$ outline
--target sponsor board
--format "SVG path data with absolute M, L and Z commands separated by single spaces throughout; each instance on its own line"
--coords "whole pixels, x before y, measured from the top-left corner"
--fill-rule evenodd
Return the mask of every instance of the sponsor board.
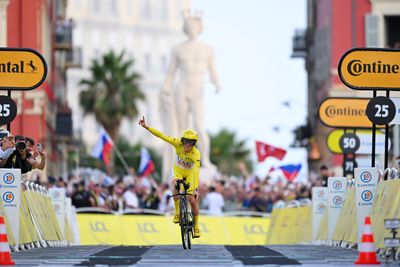
M 340 212 L 344 204 L 344 200 L 347 187 L 347 179 L 343 177 L 329 177 L 328 180 L 328 240 L 332 240 L 332 238 Z
M 19 237 L 20 211 L 20 206 L 21 198 L 20 200 L 21 182 L 21 169 L 0 169 L 0 190 L 1 200 L 3 201 L 4 209 L 11 226 L 16 244 L 18 247 Z
M 380 90 L 385 89 L 396 90 L 400 90 L 400 51 L 392 49 L 364 48 L 356 48 L 348 51 L 341 57 L 338 68 L 339 76 L 343 83 L 349 87 L 356 90 Z
M 356 135 L 359 140 L 359 148 L 354 152 L 357 154 L 363 154 L 370 155 L 372 151 L 372 130 L 357 130 Z M 343 154 L 342 148 L 340 146 L 340 139 L 344 134 L 344 130 L 338 130 L 334 130 L 329 133 L 326 140 L 328 148 L 332 153 L 339 154 Z M 385 154 L 385 136 L 379 129 L 376 133 L 375 154 Z M 389 149 L 390 151 L 391 144 L 390 137 L 389 140 Z
M 358 242 L 360 242 L 363 228 L 364 224 L 365 218 L 368 214 L 373 202 L 375 195 L 375 191 L 377 186 L 379 174 L 378 169 L 369 167 L 370 168 L 355 168 L 354 174 L 355 180 L 355 186 L 356 202 L 355 200 L 357 219 L 358 227 L 357 238 Z
M 316 238 L 322 218 L 325 210 L 328 204 L 328 188 L 326 187 L 313 187 L 312 190 L 312 200 L 313 210 L 312 208 L 313 214 L 313 228 L 312 226 L 313 232 L 312 231 L 313 236 L 313 240 L 316 240 Z
M 367 129 L 372 128 L 372 123 L 368 118 L 366 113 L 366 109 L 370 99 L 366 98 L 327 98 L 320 103 L 319 110 L 319 117 L 322 123 L 329 127 L 340 128 L 363 129 Z
M 40 53 L 32 49 L 16 48 L 0 48 L 0 90 L 31 90 L 36 88 L 44 82 L 47 74 L 47 66 L 46 62 Z

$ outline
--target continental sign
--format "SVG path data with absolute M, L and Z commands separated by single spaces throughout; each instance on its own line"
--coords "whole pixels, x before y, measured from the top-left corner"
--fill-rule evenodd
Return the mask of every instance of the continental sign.
M 360 142 L 360 146 L 355 153 L 358 154 L 365 154 L 369 155 L 372 151 L 372 130 L 357 130 L 356 134 Z M 339 143 L 340 139 L 344 134 L 344 130 L 339 130 L 339 129 L 330 132 L 327 137 L 326 141 L 328 148 L 332 153 L 337 154 L 343 154 L 342 150 Z M 375 150 L 375 154 L 385 154 L 385 136 L 380 130 L 376 131 Z M 390 138 L 389 140 L 389 150 L 391 145 Z
M 338 68 L 339 75 L 342 82 L 352 89 L 361 90 L 380 90 L 385 89 L 400 90 L 400 50 L 382 49 L 358 48 L 347 51 L 340 60 Z
M 81 246 L 82 245 L 162 245 L 181 244 L 181 235 L 179 226 L 172 223 L 172 216 L 125 215 L 121 216 L 116 215 L 92 214 L 77 214 Z M 192 240 L 192 244 L 229 245 L 265 245 L 269 232 L 270 218 L 223 217 L 211 217 L 201 215 L 200 223 L 201 238 Z
M 47 65 L 44 59 L 37 51 L 30 49 L 6 48 L 0 48 L 0 90 L 31 90 L 36 88 L 42 84 L 46 77 L 47 73 Z
M 368 118 L 366 114 L 366 108 L 370 99 L 366 98 L 326 98 L 321 104 L 319 108 L 319 117 L 322 122 L 329 127 L 340 128 L 372 128 L 372 122 Z

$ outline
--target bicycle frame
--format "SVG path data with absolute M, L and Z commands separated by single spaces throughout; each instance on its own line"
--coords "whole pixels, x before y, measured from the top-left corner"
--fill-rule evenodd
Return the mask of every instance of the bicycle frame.
M 191 239 L 194 235 L 193 230 L 193 215 L 189 208 L 187 197 L 187 195 L 193 195 L 186 192 L 191 185 L 185 183 L 185 179 L 181 180 L 177 180 L 176 188 L 179 193 L 173 195 L 170 197 L 179 196 L 180 198 L 180 204 L 179 208 L 180 212 L 179 225 L 181 229 L 181 233 L 182 243 L 184 249 L 191 249 Z

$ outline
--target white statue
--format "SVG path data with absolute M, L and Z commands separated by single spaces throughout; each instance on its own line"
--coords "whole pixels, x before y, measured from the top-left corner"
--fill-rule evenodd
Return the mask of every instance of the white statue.
M 171 61 L 166 78 L 161 91 L 161 117 L 164 124 L 164 132 L 172 136 L 179 136 L 184 129 L 188 128 L 192 128 L 196 130 L 199 137 L 198 146 L 202 154 L 202 167 L 216 169 L 210 160 L 210 142 L 204 126 L 204 107 L 203 98 L 204 76 L 208 70 L 211 80 L 218 93 L 220 89 L 215 69 L 213 49 L 197 39 L 202 30 L 202 21 L 199 15 L 190 15 L 184 12 L 184 24 L 183 31 L 188 36 L 187 40 L 179 44 L 172 49 Z M 169 150 L 164 151 L 163 156 L 163 176 L 167 175 L 170 171 L 172 164 L 172 152 L 168 146 Z M 174 86 L 175 74 L 179 72 L 177 84 Z M 194 125 L 189 125 L 191 121 Z

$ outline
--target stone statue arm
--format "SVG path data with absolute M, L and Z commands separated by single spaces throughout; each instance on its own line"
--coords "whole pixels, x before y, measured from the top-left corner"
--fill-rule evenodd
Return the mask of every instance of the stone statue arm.
M 167 74 L 163 84 L 162 91 L 163 93 L 170 92 L 172 87 L 172 84 L 174 80 L 178 67 L 178 62 L 176 53 L 175 49 L 174 49 L 171 54 L 171 61 L 167 71 Z
M 215 86 L 217 94 L 221 89 L 220 84 L 219 85 L 218 77 L 216 73 L 216 71 L 214 59 L 214 53 L 212 52 L 211 51 L 210 56 L 208 62 L 208 66 L 210 74 L 211 81 L 214 86 Z

